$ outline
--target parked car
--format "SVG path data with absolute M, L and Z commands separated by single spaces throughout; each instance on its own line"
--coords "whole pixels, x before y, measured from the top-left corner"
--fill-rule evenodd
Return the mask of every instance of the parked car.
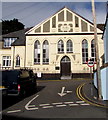
M 7 88 L 5 86 L 3 81 L 2 80 L 2 71 L 0 71 L 0 98 L 7 96 Z
M 8 70 L 2 71 L 2 80 L 4 84 L 4 85 L 7 89 L 7 94 L 13 96 L 22 96 L 26 95 L 31 91 L 36 91 L 37 89 L 36 77 L 32 70 L 22 69 L 18 70 Z

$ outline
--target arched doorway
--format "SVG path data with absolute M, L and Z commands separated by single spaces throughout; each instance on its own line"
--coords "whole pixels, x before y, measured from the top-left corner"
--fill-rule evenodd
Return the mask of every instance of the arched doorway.
M 60 69 L 61 67 L 60 71 L 61 75 L 61 79 L 71 79 L 71 62 L 69 57 L 68 56 L 64 56 L 61 60 L 60 65 Z

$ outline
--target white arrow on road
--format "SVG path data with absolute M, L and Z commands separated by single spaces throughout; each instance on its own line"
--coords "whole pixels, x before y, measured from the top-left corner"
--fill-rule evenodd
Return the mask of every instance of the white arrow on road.
M 65 87 L 62 87 L 62 89 L 61 93 L 59 93 L 57 94 L 61 96 L 61 97 L 67 94 L 68 93 L 72 93 L 72 91 L 64 91 L 65 89 Z

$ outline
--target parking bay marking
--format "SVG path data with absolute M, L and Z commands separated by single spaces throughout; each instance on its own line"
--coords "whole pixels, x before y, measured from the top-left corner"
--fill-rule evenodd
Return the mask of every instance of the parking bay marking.
M 7 111 L 7 113 L 11 113 L 20 112 L 22 110 L 16 110 L 12 111 Z
M 37 95 L 32 99 L 25 105 L 25 109 L 28 110 L 34 110 L 39 108 L 35 107 L 37 108 L 29 108 L 30 103 L 36 99 L 39 95 Z
M 41 104 L 38 106 L 46 106 L 51 104 Z

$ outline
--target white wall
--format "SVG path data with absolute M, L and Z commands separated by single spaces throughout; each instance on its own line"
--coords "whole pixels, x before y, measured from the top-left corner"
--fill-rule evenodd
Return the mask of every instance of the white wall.
M 108 84 L 108 67 L 101 70 L 101 88 L 102 92 L 103 100 L 108 100 L 108 91 L 107 93 L 108 89 L 108 86 L 107 88 Z M 96 71 L 94 74 L 94 84 L 97 89 L 97 84 L 96 75 Z

